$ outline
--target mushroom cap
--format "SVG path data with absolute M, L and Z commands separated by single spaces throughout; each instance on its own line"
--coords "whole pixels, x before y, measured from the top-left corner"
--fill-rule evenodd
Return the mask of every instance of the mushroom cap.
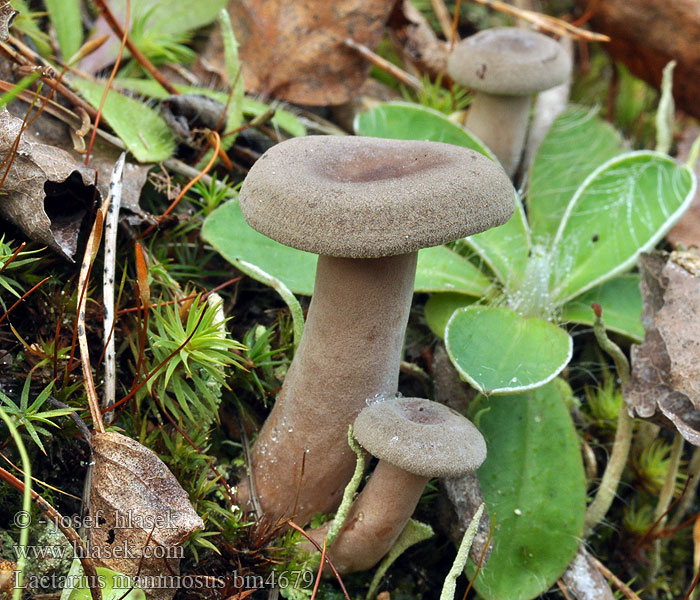
M 240 191 L 240 206 L 246 220 L 254 229 L 283 244 L 320 255 L 351 258 L 372 258 L 402 254 L 456 240 L 505 223 L 514 211 L 514 192 L 511 182 L 500 166 L 488 158 L 472 150 L 444 143 L 348 136 L 309 136 L 287 140 L 269 149 L 252 167 Z
M 556 41 L 542 34 L 525 29 L 510 27 L 503 27 L 484 30 L 459 42 L 448 58 L 447 71 L 454 80 L 464 85 L 490 94 L 513 95 L 527 95 L 548 89 L 564 82 L 569 76 L 572 66 L 570 57 Z
M 372 402 L 361 411 L 354 423 L 354 436 L 361 445 L 374 456 L 408 472 L 425 477 L 458 477 L 474 471 L 482 464 L 486 457 L 486 445 L 483 437 L 476 427 L 462 415 L 444 405 L 425 399 L 400 397 Z

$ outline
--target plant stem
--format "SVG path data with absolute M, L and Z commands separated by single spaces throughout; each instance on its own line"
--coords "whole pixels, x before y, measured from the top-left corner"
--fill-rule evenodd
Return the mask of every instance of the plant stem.
M 669 522 L 669 527 L 674 528 L 679 525 L 691 507 L 694 500 L 697 489 L 700 482 L 700 448 L 695 447 L 690 462 L 687 469 L 688 483 L 679 500 L 673 516 Z
M 362 479 L 364 473 L 365 463 L 364 451 L 359 445 L 354 438 L 352 424 L 348 428 L 348 444 L 355 453 L 357 457 L 355 470 L 351 479 L 344 490 L 342 501 L 336 512 L 335 517 L 331 525 L 325 538 L 325 544 L 327 548 L 331 546 L 340 532 L 346 520 L 352 506 L 353 501 Z
M 624 401 L 619 413 L 616 433 L 612 451 L 598 490 L 593 500 L 587 509 L 584 527 L 584 535 L 588 535 L 604 517 L 614 500 L 621 476 L 627 461 L 632 438 L 633 420 L 629 414 Z M 602 349 L 612 357 L 623 387 L 629 383 L 630 377 L 629 362 L 620 348 L 607 337 L 599 305 L 594 305 L 594 310 L 596 317 L 594 324 L 594 332 L 597 340 Z
M 456 579 L 463 571 L 466 564 L 471 546 L 479 525 L 482 516 L 485 509 L 485 505 L 483 502 L 478 508 L 465 533 L 453 564 L 444 582 L 440 596 L 440 600 L 453 600 L 456 587 Z
M 14 440 L 21 458 L 24 472 L 24 483 L 22 508 L 26 521 L 20 529 L 20 546 L 27 550 L 28 539 L 29 531 L 28 527 L 30 518 L 31 500 L 31 464 L 26 449 L 18 432 L 13 422 L 4 410 L 0 406 L 0 416 L 6 424 L 13 439 Z M 17 562 L 17 574 L 12 598 L 15 600 L 20 600 L 23 588 L 23 581 L 26 559 L 24 555 L 20 555 Z

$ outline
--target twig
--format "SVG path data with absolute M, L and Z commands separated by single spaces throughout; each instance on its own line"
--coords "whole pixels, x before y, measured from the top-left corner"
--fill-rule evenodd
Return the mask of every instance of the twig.
M 138 61 L 161 86 L 172 95 L 179 95 L 177 89 L 163 76 L 143 53 L 142 53 L 125 32 L 110 9 L 105 0 L 94 0 L 97 6 L 105 20 L 118 38 L 121 39 L 126 35 L 126 46 L 131 53 L 133 58 Z
M 105 222 L 105 248 L 103 280 L 104 334 L 105 352 L 104 365 L 105 383 L 102 404 L 103 408 L 113 403 L 116 395 L 116 365 L 114 331 L 115 321 L 114 285 L 116 254 L 116 241 L 122 193 L 122 185 L 125 162 L 125 153 L 122 153 L 116 163 L 110 180 L 109 193 L 110 201 Z M 109 413 L 105 419 L 109 425 L 114 413 Z
M 573 25 L 563 20 L 547 15 L 527 10 L 517 8 L 499 0 L 472 0 L 473 2 L 516 17 L 534 24 L 541 29 L 555 34 L 593 42 L 608 42 L 612 39 L 607 35 L 591 32 Z
M 641 600 L 641 598 L 630 588 L 595 557 L 591 555 L 590 557 L 596 567 L 608 580 L 612 582 L 615 587 L 620 590 L 623 595 L 630 600 Z
M 419 92 L 423 90 L 423 86 L 420 80 L 385 59 L 374 52 L 366 46 L 357 42 L 351 38 L 345 38 L 342 43 L 347 47 L 356 51 L 371 63 L 388 73 L 404 84 L 414 88 Z
M 432 8 L 442 30 L 443 34 L 447 40 L 450 40 L 452 35 L 452 21 L 448 10 L 443 0 L 431 0 Z

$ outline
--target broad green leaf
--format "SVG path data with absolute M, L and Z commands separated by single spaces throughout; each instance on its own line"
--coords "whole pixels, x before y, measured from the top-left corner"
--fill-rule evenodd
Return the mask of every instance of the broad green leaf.
M 146 596 L 143 590 L 132 587 L 132 579 L 125 575 L 103 567 L 96 568 L 98 574 L 101 590 L 103 600 L 145 600 Z M 68 600 L 91 600 L 92 596 L 89 588 L 84 578 L 81 583 L 85 584 L 78 587 L 74 587 L 68 597 Z
M 554 241 L 552 250 L 553 270 L 551 281 L 552 299 L 562 305 L 579 294 L 632 267 L 640 253 L 653 247 L 673 225 L 690 204 L 696 187 L 695 175 L 686 165 L 678 165 L 668 156 L 649 151 L 628 153 L 610 160 L 591 174 L 581 186 L 567 208 Z
M 424 307 L 424 314 L 426 323 L 433 333 L 442 340 L 445 336 L 445 329 L 450 318 L 456 310 L 473 304 L 478 298 L 457 293 L 446 292 L 448 293 L 436 293 L 431 295 Z
M 639 343 L 643 340 L 645 332 L 641 320 L 641 315 L 643 307 L 641 293 L 639 288 L 640 278 L 638 274 L 625 274 L 613 278 L 585 292 L 563 306 L 560 316 L 561 322 L 572 322 L 593 326 L 594 316 L 591 304 L 596 303 L 600 304 L 603 310 L 603 318 L 607 329 L 626 336 Z
M 116 133 L 136 159 L 140 162 L 156 162 L 165 160 L 171 157 L 175 150 L 175 142 L 167 125 L 161 116 L 153 109 L 136 99 L 124 96 L 111 89 L 107 95 L 103 111 L 103 117 Z M 104 85 L 76 77 L 71 79 L 71 83 L 76 87 L 84 98 L 95 108 L 99 108 L 105 89 Z
M 165 99 L 169 94 L 158 83 L 152 80 L 120 78 L 115 81 L 116 86 L 156 99 Z M 271 121 L 273 126 L 280 127 L 295 137 L 306 135 L 306 128 L 293 114 L 278 107 Z M 180 93 L 200 94 L 210 97 L 224 104 L 228 101 L 228 94 L 226 93 L 198 87 L 185 85 L 174 85 Z M 264 103 L 244 96 L 241 101 L 241 109 L 244 115 L 256 117 L 263 114 L 271 107 Z M 229 121 L 226 128 L 237 128 L 241 123 L 234 125 L 229 114 Z
M 484 296 L 492 285 L 492 281 L 468 260 L 456 252 L 444 246 L 437 246 L 419 251 L 415 285 L 415 290 L 419 292 L 439 292 L 450 291 L 473 296 Z
M 597 110 L 575 106 L 568 109 L 557 118 L 539 148 L 530 174 L 527 197 L 528 218 L 533 238 L 542 244 L 546 238 L 551 239 L 555 234 L 568 204 L 583 181 L 599 166 L 623 151 L 622 140 L 614 128 L 597 117 Z
M 480 255 L 503 284 L 506 289 L 517 289 L 524 276 L 531 247 L 530 234 L 527 221 L 521 201 L 516 193 L 515 200 L 515 212 L 511 218 L 506 224 L 466 238 L 467 243 Z
M 422 106 L 405 102 L 392 102 L 383 104 L 366 112 L 356 115 L 354 126 L 357 135 L 385 138 L 411 140 L 424 140 L 448 143 L 472 149 L 485 155 L 495 160 L 494 156 L 481 141 L 438 111 Z
M 512 394 L 536 388 L 550 381 L 568 364 L 572 354 L 572 341 L 568 333 L 555 325 L 538 317 L 524 317 L 506 307 L 472 306 L 456 310 L 448 322 L 445 332 L 445 342 L 448 355 L 462 377 L 483 394 Z
M 311 295 L 313 291 L 317 256 L 285 246 L 257 232 L 246 223 L 236 199 L 216 209 L 206 220 L 201 235 L 225 258 L 232 262 L 243 260 L 258 267 L 268 274 L 278 279 L 294 293 L 304 295 Z M 491 285 L 491 281 L 466 259 L 455 252 L 445 247 L 435 247 L 419 251 L 415 286 L 417 291 L 453 291 L 476 296 L 483 295 Z M 249 275 L 255 278 L 255 274 L 251 271 Z
M 253 264 L 284 283 L 293 293 L 305 295 L 311 295 L 313 291 L 317 256 L 281 244 L 257 232 L 246 223 L 237 199 L 226 203 L 211 213 L 204 223 L 201 235 L 208 242 L 225 258 L 231 262 L 240 259 Z
M 45 5 L 51 21 L 55 29 L 58 43 L 64 62 L 67 62 L 78 51 L 82 44 L 83 34 L 80 0 L 45 0 Z
M 576 553 L 582 534 L 585 511 L 586 488 L 577 435 L 556 380 L 541 388 L 513 397 L 497 397 L 483 398 L 476 405 L 481 414 L 477 424 L 487 441 L 488 457 L 477 473 L 489 512 L 495 519 L 493 550 L 489 560 L 475 581 L 476 591 L 486 600 L 528 600 L 539 597 L 561 576 Z

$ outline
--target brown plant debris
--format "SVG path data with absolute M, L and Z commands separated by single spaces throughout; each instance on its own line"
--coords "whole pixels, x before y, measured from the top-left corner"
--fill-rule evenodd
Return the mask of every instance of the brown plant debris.
M 77 162 L 70 154 L 54 146 L 28 141 L 29 137 L 25 134 L 20 141 L 0 193 L 0 215 L 15 224 L 31 239 L 47 246 L 70 260 L 76 251 L 79 231 L 83 218 L 97 196 L 94 171 Z M 5 175 L 15 141 L 20 133 L 22 121 L 5 110 L 0 113 L 0 177 Z
M 98 564 L 131 576 L 139 575 L 139 579 L 164 577 L 163 585 L 142 586 L 152 599 L 165 600 L 172 598 L 176 590 L 167 585 L 167 577 L 179 575 L 180 547 L 187 536 L 205 525 L 191 506 L 188 496 L 167 467 L 154 452 L 131 439 L 117 433 L 108 432 L 93 435 L 94 467 L 90 490 L 89 516 L 93 518 L 87 532 L 88 541 Z
M 306 105 L 338 105 L 350 100 L 368 75 L 369 66 L 360 55 L 342 43 L 346 37 L 375 50 L 382 36 L 385 24 L 395 0 L 377 0 L 371 3 L 364 0 L 311 0 L 304 2 L 291 2 L 287 0 L 242 0 L 229 5 L 234 32 L 241 45 L 240 52 L 243 79 L 247 91 Z
M 642 319 L 646 332 L 644 344 L 632 347 L 632 378 L 629 386 L 624 390 L 626 401 L 639 417 L 658 419 L 668 425 L 669 420 L 687 441 L 700 447 L 700 257 L 696 251 L 678 251 L 670 253 L 657 251 L 649 254 L 642 254 L 639 261 L 642 278 L 641 286 L 644 305 Z

